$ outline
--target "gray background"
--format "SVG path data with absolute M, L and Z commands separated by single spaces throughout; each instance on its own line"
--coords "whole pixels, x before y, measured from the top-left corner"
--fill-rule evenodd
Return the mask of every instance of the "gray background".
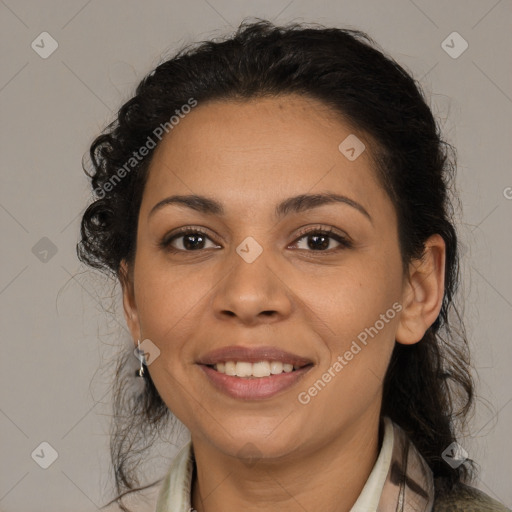
M 80 266 L 75 254 L 80 216 L 91 197 L 80 161 L 94 138 L 133 91 L 135 84 L 167 55 L 183 43 L 208 39 L 234 30 L 245 16 L 267 17 L 277 23 L 304 21 L 364 30 L 421 81 L 448 140 L 458 148 L 458 186 L 463 207 L 459 229 L 464 244 L 463 262 L 465 317 L 479 379 L 479 398 L 472 423 L 472 435 L 460 443 L 482 467 L 478 487 L 508 505 L 512 505 L 510 431 L 512 423 L 511 359 L 512 259 L 511 226 L 512 198 L 511 151 L 512 77 L 510 60 L 512 8 L 510 0 L 435 1 L 405 0 L 352 0 L 346 1 L 264 0 L 249 2 L 230 0 L 151 1 L 89 0 L 48 1 L 0 0 L 0 88 L 2 184 L 0 195 L 0 219 L 2 231 L 0 282 L 0 311 L 2 322 L 2 346 L 0 422 L 2 449 L 0 476 L 0 510 L 5 512 L 94 511 L 112 497 L 108 447 L 112 362 L 117 350 L 131 341 L 125 329 L 116 287 Z M 147 471 L 148 480 L 167 467 L 176 449 L 164 439 L 156 448 Z M 44 60 L 30 45 L 46 30 L 59 43 L 56 51 Z M 455 30 L 470 44 L 467 50 L 454 59 L 440 45 Z M 59 455 L 50 467 L 42 469 L 31 456 L 35 449 L 40 461 L 51 454 L 41 443 L 48 442 Z M 461 49 L 460 42 L 453 41 L 454 51 Z M 52 47 L 45 38 L 44 51 Z M 103 310 L 111 307 L 114 317 Z

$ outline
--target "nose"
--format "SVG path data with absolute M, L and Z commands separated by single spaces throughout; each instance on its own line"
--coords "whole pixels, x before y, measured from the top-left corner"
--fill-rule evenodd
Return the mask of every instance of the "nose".
M 292 308 L 291 294 L 289 288 L 278 275 L 278 271 L 271 266 L 264 252 L 253 262 L 249 263 L 235 254 L 235 262 L 230 261 L 231 268 L 216 288 L 212 301 L 213 311 L 217 318 L 224 321 L 228 319 L 235 318 L 240 322 L 247 325 L 252 325 L 260 323 L 271 323 L 282 320 L 291 314 Z

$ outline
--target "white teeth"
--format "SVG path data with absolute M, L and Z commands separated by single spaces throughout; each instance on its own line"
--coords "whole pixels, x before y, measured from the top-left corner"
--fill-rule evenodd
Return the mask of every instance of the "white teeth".
M 287 363 L 283 363 L 279 361 L 262 361 L 254 363 L 238 361 L 239 362 L 229 361 L 218 363 L 213 367 L 219 372 L 230 376 L 245 377 L 267 377 L 271 375 L 277 375 L 284 372 L 288 373 L 300 367 Z
M 291 364 L 283 364 L 283 370 L 288 373 L 293 371 L 293 365 Z
M 257 377 L 263 377 L 270 376 L 271 374 L 270 367 L 270 363 L 266 361 L 261 361 L 263 362 L 259 362 L 252 364 L 252 376 Z
M 283 372 L 283 363 L 278 361 L 272 361 L 270 364 L 270 368 L 271 374 L 279 374 Z
M 225 363 L 225 374 L 231 376 L 235 376 L 236 374 L 236 363 L 232 361 L 230 361 Z M 216 370 L 217 368 L 217 371 L 220 371 L 217 364 Z
M 237 362 L 236 365 L 236 376 L 241 377 L 248 377 L 252 375 L 252 364 L 248 362 Z

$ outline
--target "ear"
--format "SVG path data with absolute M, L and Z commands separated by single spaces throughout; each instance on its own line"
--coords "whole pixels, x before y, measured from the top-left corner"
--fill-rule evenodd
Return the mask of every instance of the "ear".
M 404 344 L 413 344 L 420 341 L 429 327 L 435 322 L 441 309 L 444 293 L 446 246 L 444 240 L 438 233 L 430 237 L 425 243 L 425 249 L 422 257 L 411 262 L 409 266 L 407 278 L 405 282 L 402 297 L 402 310 L 395 338 L 397 342 Z
M 139 340 L 140 338 L 140 325 L 134 292 L 133 279 L 133 273 L 125 259 L 120 262 L 119 280 L 122 288 L 124 316 L 134 341 Z

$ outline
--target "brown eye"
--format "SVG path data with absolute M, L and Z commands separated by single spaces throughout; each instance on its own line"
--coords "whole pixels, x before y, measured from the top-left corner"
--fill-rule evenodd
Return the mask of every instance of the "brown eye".
M 306 247 L 297 247 L 300 249 L 310 250 L 310 252 L 330 252 L 340 250 L 340 247 L 330 248 L 329 247 L 331 240 L 335 240 L 342 248 L 348 248 L 352 247 L 351 242 L 345 237 L 331 229 L 323 229 L 313 228 L 302 233 L 295 243 L 303 239 L 307 240 Z
M 208 248 L 204 246 L 207 240 L 211 241 L 205 232 L 198 229 L 187 229 L 178 232 L 169 237 L 165 237 L 159 245 L 164 249 L 173 252 L 196 252 Z M 177 242 L 178 247 L 172 243 Z

